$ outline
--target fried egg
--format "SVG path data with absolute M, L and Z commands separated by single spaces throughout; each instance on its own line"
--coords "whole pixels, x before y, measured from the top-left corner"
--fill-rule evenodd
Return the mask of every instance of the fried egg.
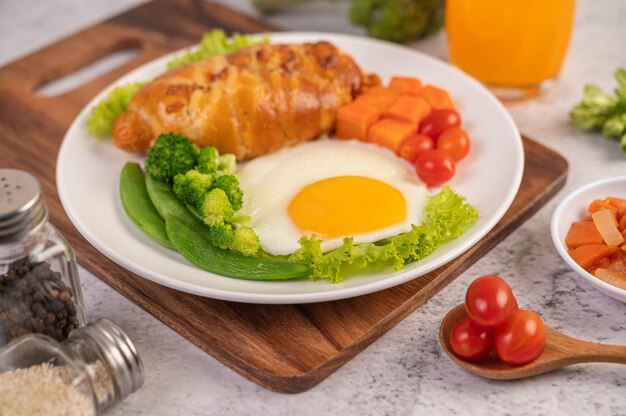
M 421 223 L 423 216 L 423 209 L 428 197 L 427 189 L 416 176 L 412 167 L 389 151 L 375 145 L 354 141 L 324 139 L 309 142 L 249 161 L 239 170 L 240 184 L 244 195 L 242 213 L 250 216 L 250 225 L 258 235 L 263 250 L 274 255 L 289 255 L 300 248 L 298 241 L 302 236 L 315 235 L 322 240 L 321 247 L 324 252 L 340 247 L 345 237 L 353 237 L 355 244 L 376 241 L 411 230 L 411 225 Z

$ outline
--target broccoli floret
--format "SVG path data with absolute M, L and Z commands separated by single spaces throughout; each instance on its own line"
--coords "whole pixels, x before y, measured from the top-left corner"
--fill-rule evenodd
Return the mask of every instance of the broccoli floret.
M 229 221 L 232 217 L 234 213 L 234 210 L 230 202 L 226 193 L 221 189 L 217 188 L 211 190 L 203 196 L 202 200 L 197 208 L 204 222 L 211 227 Z
M 242 208 L 243 202 L 243 193 L 239 186 L 239 180 L 233 175 L 229 174 L 217 177 L 214 181 L 212 186 L 213 188 L 222 189 L 227 195 L 229 199 L 234 210 L 237 211 Z
M 223 249 L 227 249 L 231 247 L 233 243 L 234 239 L 234 230 L 232 226 L 226 222 L 222 224 L 218 224 L 214 226 L 209 228 L 208 237 L 210 242 L 214 245 L 218 247 Z
M 240 253 L 246 256 L 251 256 L 255 255 L 259 252 L 260 248 L 260 244 L 259 239 L 257 235 L 252 228 L 245 226 L 234 229 L 234 240 L 231 246 L 231 249 Z
M 421 37 L 435 32 L 443 26 L 444 6 L 445 0 L 353 0 L 350 12 L 350 18 L 353 23 L 364 26 L 370 36 L 391 41 L 400 42 Z
M 200 172 L 204 173 L 211 174 L 215 173 L 218 169 L 219 165 L 219 155 L 218 150 L 214 147 L 205 147 L 200 150 L 198 158 L 197 168 Z
M 202 173 L 197 170 L 193 169 L 183 174 L 179 174 L 174 177 L 173 190 L 177 198 L 184 203 L 192 206 L 198 208 L 203 199 L 204 196 L 211 188 L 213 181 L 212 175 Z
M 225 173 L 233 173 L 236 168 L 236 158 L 234 154 L 225 154 L 219 156 L 219 162 L 218 171 Z
M 155 180 L 170 183 L 177 174 L 182 174 L 194 168 L 198 159 L 198 148 L 188 139 L 181 135 L 173 133 L 160 135 L 149 152 L 145 164 L 146 171 Z

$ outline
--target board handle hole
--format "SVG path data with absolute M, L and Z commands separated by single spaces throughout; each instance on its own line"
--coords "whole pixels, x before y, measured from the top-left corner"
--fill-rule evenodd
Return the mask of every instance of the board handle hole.
M 107 54 L 78 68 L 72 72 L 58 76 L 38 86 L 34 91 L 36 95 L 44 97 L 55 97 L 63 94 L 99 77 L 104 74 L 117 68 L 129 62 L 137 56 L 141 49 L 138 45 L 136 46 L 126 46 L 120 49 L 114 50 Z

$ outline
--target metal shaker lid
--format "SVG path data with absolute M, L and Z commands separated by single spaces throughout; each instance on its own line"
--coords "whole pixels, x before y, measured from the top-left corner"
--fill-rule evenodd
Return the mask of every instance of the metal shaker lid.
M 26 234 L 45 222 L 47 218 L 47 208 L 43 199 L 40 184 L 34 176 L 24 171 L 13 169 L 0 169 L 0 243 L 5 243 Z

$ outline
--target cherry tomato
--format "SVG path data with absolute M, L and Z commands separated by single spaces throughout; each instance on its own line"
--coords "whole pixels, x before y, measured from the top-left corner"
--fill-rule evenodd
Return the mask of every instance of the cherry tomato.
M 416 173 L 423 182 L 429 186 L 436 186 L 441 185 L 449 180 L 453 177 L 455 170 L 455 165 L 453 159 L 448 154 L 436 149 L 430 149 L 422 152 L 418 155 L 415 164 Z
M 437 140 L 436 148 L 447 153 L 457 162 L 463 159 L 468 154 L 470 147 L 470 141 L 466 132 L 462 129 L 458 127 L 454 127 L 447 129 L 441 134 Z
M 476 360 L 485 357 L 492 349 L 494 341 L 494 330 L 481 327 L 475 323 L 470 319 L 465 319 L 458 322 L 453 329 L 450 336 L 450 343 L 453 350 L 460 358 L 467 360 Z
M 468 288 L 466 294 L 465 304 L 469 317 L 479 325 L 488 328 L 494 328 L 506 321 L 513 311 L 516 304 L 512 291 L 508 284 L 501 278 L 495 275 L 487 275 L 479 278 L 472 282 Z
M 442 109 L 433 111 L 421 121 L 418 132 L 433 138 L 436 142 L 442 132 L 452 127 L 460 127 L 461 121 L 459 114 L 456 111 L 448 109 Z
M 494 344 L 496 352 L 502 361 L 510 365 L 522 365 L 530 362 L 539 356 L 544 349 L 545 341 L 545 332 L 543 323 L 540 317 L 534 312 L 527 310 L 518 310 L 509 317 L 504 324 L 497 328 L 495 332 Z
M 410 136 L 401 143 L 398 149 L 398 156 L 402 157 L 411 163 L 415 163 L 417 156 L 422 152 L 426 150 L 433 149 L 435 145 L 433 140 L 428 136 L 416 133 Z

